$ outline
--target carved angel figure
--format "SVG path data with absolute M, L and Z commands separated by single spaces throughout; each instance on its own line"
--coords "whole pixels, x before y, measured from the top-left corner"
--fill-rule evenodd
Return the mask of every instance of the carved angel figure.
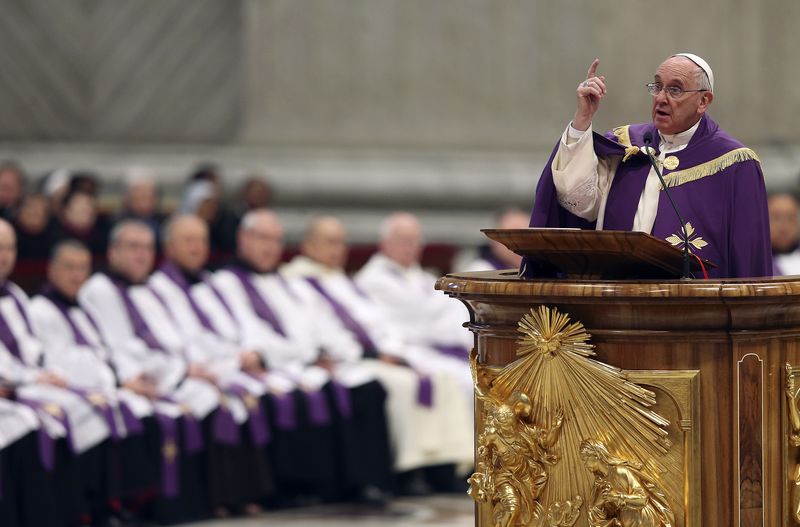
M 548 479 L 547 466 L 558 462 L 558 455 L 554 448 L 564 419 L 563 413 L 559 410 L 545 429 L 530 421 L 531 407 L 530 400 L 525 394 L 515 393 L 509 401 L 501 403 L 490 397 L 485 397 L 487 412 L 484 431 L 479 435 L 477 472 L 470 478 L 470 495 L 478 501 L 490 502 L 493 510 L 494 526 L 499 527 L 510 527 L 534 525 L 560 525 L 545 522 L 545 514 L 539 499 Z
M 596 439 L 588 439 L 581 442 L 580 453 L 586 467 L 594 476 L 594 494 L 589 510 L 589 526 L 594 527 L 670 527 L 674 525 L 674 515 L 666 501 L 664 494 L 643 472 L 640 464 L 612 456 L 604 444 Z
M 791 365 L 787 363 L 785 366 L 786 374 L 786 388 L 787 406 L 789 414 L 790 434 L 789 439 L 791 445 L 795 447 L 800 446 L 800 390 L 796 385 L 796 374 Z M 800 523 L 800 463 L 795 463 L 789 474 L 790 482 L 790 514 L 796 523 Z

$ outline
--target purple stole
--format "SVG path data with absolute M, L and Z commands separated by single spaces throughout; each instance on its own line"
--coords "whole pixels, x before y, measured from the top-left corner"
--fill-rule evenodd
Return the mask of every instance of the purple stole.
M 76 345 L 91 347 L 90 342 L 79 328 L 70 315 L 69 310 L 71 306 L 67 304 L 57 292 L 53 285 L 48 283 L 43 286 L 40 294 L 49 300 L 60 312 L 68 324 L 72 332 Z M 86 313 L 92 323 L 91 317 Z
M 135 335 L 143 340 L 148 347 L 152 349 L 164 352 L 161 344 L 152 332 L 131 298 L 128 290 L 130 286 L 121 280 L 114 277 L 110 276 L 111 281 L 117 288 L 123 301 L 124 306 L 131 322 Z
M 285 337 L 286 334 L 279 320 L 272 309 L 257 290 L 253 284 L 248 271 L 240 266 L 235 265 L 228 267 L 228 270 L 234 274 L 239 280 L 247 296 L 253 310 L 261 319 L 265 321 L 280 335 Z
M 16 338 L 4 317 L 0 314 L 0 340 L 13 355 L 24 363 L 19 347 L 19 345 Z M 33 334 L 31 325 L 23 305 L 21 301 L 11 289 L 7 281 L 0 288 L 0 297 L 8 296 L 12 298 L 25 324 L 25 326 L 29 334 Z
M 234 265 L 226 268 L 238 278 L 247 296 L 254 311 L 261 319 L 270 324 L 275 331 L 283 337 L 287 336 L 283 328 L 274 312 L 252 282 L 249 271 L 238 265 Z M 322 391 L 309 392 L 303 391 L 310 422 L 315 425 L 324 426 L 330 423 L 331 419 L 327 402 Z M 331 379 L 331 386 L 338 409 L 343 418 L 349 419 L 352 415 L 352 405 L 348 390 L 343 386 Z M 286 282 L 278 275 L 280 281 L 289 294 L 294 297 L 294 293 Z M 275 398 L 279 408 L 287 405 L 287 401 Z M 283 424 L 291 424 L 286 420 Z
M 351 316 L 348 310 L 339 302 L 323 287 L 318 278 L 307 276 L 306 279 L 311 286 L 325 299 L 347 330 L 353 334 L 361 346 L 364 352 L 364 356 L 368 358 L 376 358 L 378 355 L 378 349 L 368 334 L 366 330 L 355 318 Z M 419 374 L 418 402 L 422 405 L 428 407 L 432 406 L 432 383 L 429 377 Z M 358 294 L 367 297 L 350 281 Z
M 178 496 L 180 490 L 179 471 L 179 458 L 178 433 L 176 420 L 160 412 L 155 413 L 163 437 L 162 446 L 162 494 L 169 499 Z
M 177 457 L 178 450 L 177 435 L 175 429 L 175 419 L 156 410 L 156 415 L 159 422 L 163 437 L 162 452 L 164 463 L 163 476 L 166 496 L 167 489 L 173 489 L 177 495 L 178 468 Z M 160 343 L 152 333 L 144 319 L 130 297 L 127 284 L 115 277 L 109 276 L 113 284 L 117 287 L 136 335 L 144 341 L 150 349 L 165 352 Z M 200 424 L 194 416 L 184 411 L 183 415 L 184 445 L 188 453 L 195 453 L 203 450 L 203 442 Z M 162 400 L 175 404 L 174 400 L 167 396 L 161 396 Z M 168 420 L 170 424 L 165 424 Z
M 167 261 L 160 267 L 161 271 L 181 289 L 199 323 L 208 331 L 216 334 L 216 331 L 210 319 L 197 303 L 191 293 L 191 285 L 184 274 L 174 263 Z M 249 415 L 248 423 L 253 443 L 260 446 L 265 445 L 269 440 L 269 433 L 261 405 L 257 400 L 254 404 L 247 404 L 249 393 L 236 385 L 227 391 L 246 402 Z M 235 445 L 240 443 L 239 429 L 234 420 L 232 413 L 223 405 L 215 415 L 212 428 L 216 439 L 223 443 Z M 228 308 L 221 296 L 210 283 L 207 283 L 226 309 Z M 165 304 L 164 300 L 159 296 L 160 300 Z
M 169 278 L 184 292 L 185 296 L 198 320 L 203 327 L 211 332 L 215 332 L 212 324 L 209 318 L 196 302 L 191 293 L 191 288 L 189 282 L 181 271 L 172 262 L 168 262 L 163 263 L 159 270 Z
M 37 412 L 44 412 L 56 419 L 66 429 L 67 442 L 73 455 L 75 455 L 76 451 L 68 418 L 61 408 L 59 415 L 55 415 L 47 410 L 48 403 L 40 401 L 17 396 L 16 401 L 21 404 L 27 406 Z M 52 472 L 55 467 L 55 441 L 47 433 L 43 425 L 39 427 L 38 438 L 38 446 L 39 454 L 42 465 L 48 472 Z
M 77 345 L 91 347 L 92 345 L 75 322 L 69 312 L 70 307 L 56 292 L 55 288 L 50 284 L 46 284 L 41 294 L 51 302 L 60 312 L 70 327 Z M 112 438 L 115 442 L 121 439 L 121 432 L 114 417 L 113 409 L 107 402 L 99 403 L 91 398 L 94 393 L 75 387 L 69 387 L 68 389 L 80 396 L 96 409 L 101 412 L 111 431 Z M 137 435 L 145 431 L 142 423 L 138 420 L 125 402 L 120 400 L 119 407 L 126 429 L 129 433 Z M 86 313 L 90 321 L 94 324 L 90 316 Z
M 42 425 L 38 433 L 38 449 L 42 465 L 47 471 L 52 472 L 55 466 L 55 442 L 47 433 Z M 21 354 L 17 340 L 4 317 L 0 315 L 0 340 L 13 355 L 25 365 L 25 362 Z M 0 296 L 10 296 L 13 300 L 26 325 L 27 330 L 32 333 L 30 324 L 21 301 L 17 297 L 6 282 L 0 288 Z M 35 400 L 17 397 L 16 401 L 37 411 L 44 411 L 46 404 Z M 64 427 L 67 432 L 68 443 L 74 454 L 74 446 L 67 417 L 62 413 L 58 416 L 54 416 Z
M 311 286 L 323 297 L 333 310 L 346 329 L 352 333 L 362 347 L 364 357 L 371 358 L 377 357 L 378 353 L 378 349 L 363 326 L 356 320 L 352 317 L 347 309 L 331 295 L 330 295 L 320 283 L 318 278 L 309 276 L 305 278 Z
M 266 417 L 259 398 L 250 394 L 245 388 L 238 385 L 228 387 L 228 391 L 242 400 L 247 408 L 249 416 L 248 421 L 248 426 L 252 443 L 258 446 L 263 446 L 269 443 L 271 439 L 271 434 L 268 426 Z

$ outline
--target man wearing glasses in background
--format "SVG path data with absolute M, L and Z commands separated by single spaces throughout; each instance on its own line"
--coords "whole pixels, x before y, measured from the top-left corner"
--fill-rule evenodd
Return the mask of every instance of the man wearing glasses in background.
M 592 119 L 607 94 L 605 77 L 597 74 L 599 59 L 594 60 L 585 79 L 578 85 L 576 110 L 572 121 L 564 132 L 539 181 L 531 223 L 532 227 L 573 227 L 592 229 L 644 231 L 683 249 L 682 228 L 646 155 L 645 137 L 653 137 L 650 146 L 676 205 L 687 225 L 690 252 L 715 263 L 717 267 L 708 273 L 712 278 L 771 276 L 769 225 L 765 186 L 758 156 L 720 128 L 706 113 L 714 98 L 714 75 L 705 59 L 689 53 L 679 53 L 668 58 L 657 68 L 652 82 L 645 86 L 652 96 L 651 123 L 620 126 L 602 136 L 592 130 Z

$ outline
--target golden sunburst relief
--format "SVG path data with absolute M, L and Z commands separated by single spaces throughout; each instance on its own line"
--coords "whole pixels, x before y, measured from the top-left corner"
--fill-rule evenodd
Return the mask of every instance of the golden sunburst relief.
M 516 361 L 500 369 L 473 364 L 477 396 L 485 400 L 487 409 L 508 404 L 525 394 L 531 403 L 524 419 L 539 429 L 547 429 L 560 422 L 559 439 L 548 449 L 557 462 L 547 465 L 546 485 L 537 492 L 537 498 L 545 512 L 550 504 L 574 503 L 578 495 L 585 502 L 592 498 L 594 480 L 580 456 L 580 445 L 587 440 L 601 441 L 615 457 L 641 464 L 641 471 L 664 491 L 668 503 L 679 504 L 683 502 L 682 478 L 674 476 L 682 473 L 682 468 L 667 453 L 671 447 L 666 428 L 669 423 L 650 409 L 655 403 L 655 394 L 629 381 L 621 370 L 593 359 L 595 347 L 589 343 L 590 335 L 580 322 L 571 323 L 568 315 L 543 305 L 522 317 L 517 328 L 522 335 L 518 343 Z M 584 505 L 578 525 L 588 520 Z

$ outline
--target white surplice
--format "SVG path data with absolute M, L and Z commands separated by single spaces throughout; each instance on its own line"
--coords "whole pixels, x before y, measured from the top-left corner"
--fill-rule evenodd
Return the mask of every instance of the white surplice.
M 18 399 L 22 401 L 29 401 L 36 407 L 35 411 L 41 423 L 52 438 L 64 437 L 68 430 L 59 420 L 63 417 L 66 421 L 70 434 L 71 445 L 76 453 L 80 454 L 100 443 L 110 435 L 110 430 L 102 416 L 94 411 L 92 405 L 80 396 L 68 390 L 48 384 L 38 382 L 37 379 L 47 370 L 43 368 L 45 351 L 42 344 L 29 330 L 26 320 L 30 321 L 30 308 L 28 296 L 14 284 L 9 284 L 9 294 L 0 298 L 0 315 L 8 326 L 17 344 L 20 358 L 16 357 L 5 345 L 0 344 L 0 380 L 15 387 Z M 25 312 L 20 312 L 20 305 Z
M 31 432 L 39 429 L 39 422 L 35 412 L 30 408 L 4 398 L 0 398 L 0 450 L 4 449 Z
M 363 292 L 382 307 L 403 334 L 405 341 L 424 346 L 462 346 L 467 352 L 473 346 L 473 335 L 462 325 L 469 320 L 469 313 L 463 304 L 434 289 L 436 277 L 423 269 L 417 264 L 406 267 L 399 264 L 382 253 L 376 253 L 368 261 L 352 278 Z
M 153 415 L 153 406 L 149 400 L 125 388 L 118 388 L 115 374 L 109 363 L 110 356 L 94 326 L 85 312 L 77 305 L 68 306 L 65 313 L 60 310 L 49 297 L 37 295 L 31 299 L 29 313 L 31 325 L 34 333 L 44 346 L 44 366 L 66 380 L 71 386 L 92 394 L 99 394 L 114 410 L 113 414 L 116 420 L 117 428 L 124 436 L 126 431 L 118 406 L 123 401 L 136 417 L 141 418 Z M 79 344 L 71 325 L 70 320 L 88 343 Z
M 107 275 L 97 272 L 84 285 L 78 293 L 79 304 L 86 310 L 97 324 L 100 333 L 109 351 L 119 379 L 124 382 L 143 375 L 155 381 L 160 395 L 188 408 L 196 419 L 203 419 L 219 406 L 220 399 L 218 390 L 208 382 L 198 379 L 186 377 L 188 366 L 185 344 L 169 310 L 146 284 L 126 285 L 127 291 L 133 305 L 158 343 L 158 349 L 154 349 L 137 336 L 120 291 Z M 160 402 L 156 407 L 163 408 Z
M 315 278 L 323 289 L 366 331 L 377 352 L 403 360 L 415 370 L 429 377 L 433 386 L 434 401 L 431 407 L 419 406 L 415 397 L 409 397 L 408 392 L 416 393 L 416 388 L 405 386 L 398 389 L 397 402 L 398 411 L 411 412 L 406 418 L 410 425 L 397 425 L 396 433 L 412 435 L 402 439 L 412 444 L 416 441 L 420 445 L 416 451 L 410 447 L 409 456 L 415 459 L 438 459 L 439 463 L 451 462 L 468 463 L 472 461 L 472 386 L 468 365 L 463 361 L 443 356 L 430 348 L 407 342 L 390 317 L 383 311 L 382 307 L 360 292 L 353 281 L 342 270 L 326 268 L 304 256 L 298 256 L 280 270 L 287 280 L 300 280 L 306 290 L 314 290 L 309 297 L 315 306 L 314 310 L 329 317 L 338 317 L 331 309 L 330 303 L 319 293 L 308 285 L 307 278 Z M 413 432 L 408 430 L 407 426 L 413 426 Z M 420 457 L 419 452 L 428 453 Z

